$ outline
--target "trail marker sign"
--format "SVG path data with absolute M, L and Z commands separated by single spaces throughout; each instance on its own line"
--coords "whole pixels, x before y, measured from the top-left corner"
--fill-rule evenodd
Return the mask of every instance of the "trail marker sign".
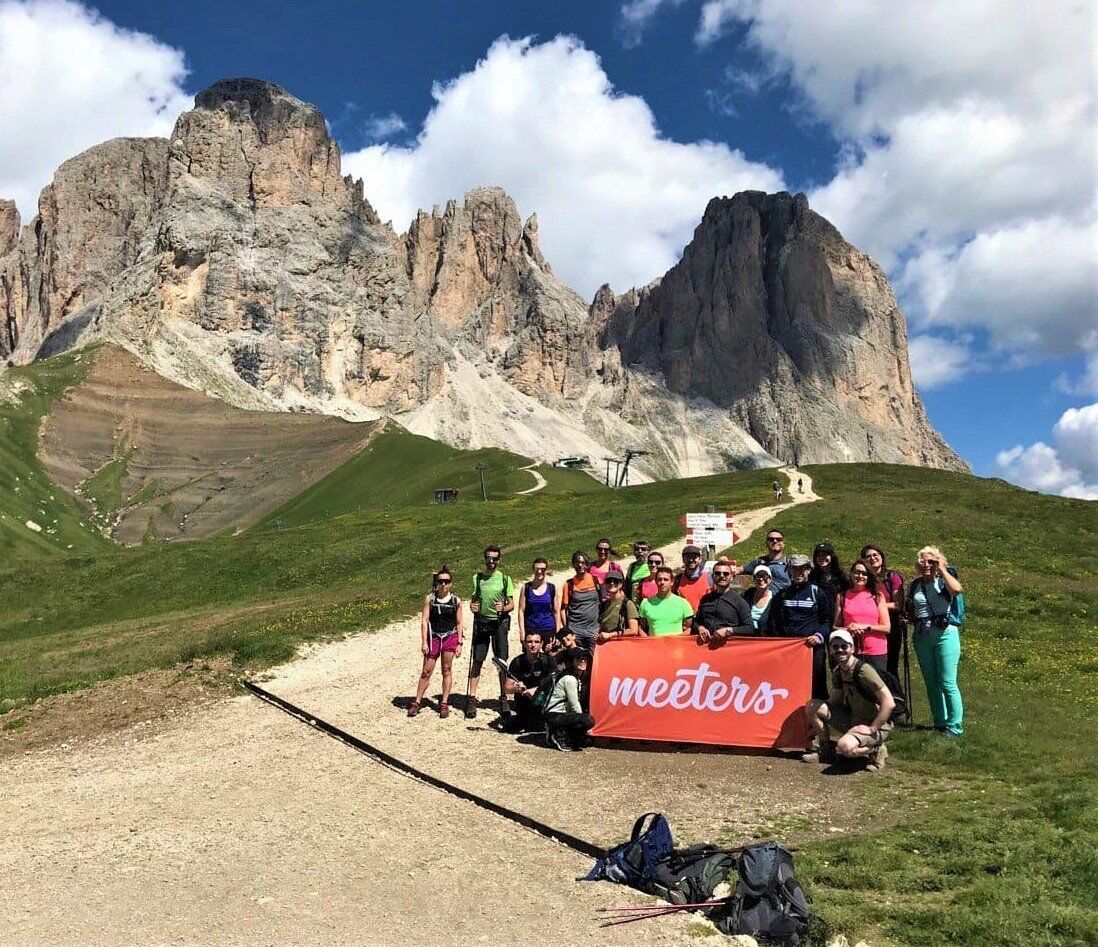
M 680 519 L 686 530 L 688 542 L 701 546 L 712 546 L 719 549 L 733 545 L 739 538 L 734 529 L 732 512 L 719 512 L 717 513 L 686 513 Z

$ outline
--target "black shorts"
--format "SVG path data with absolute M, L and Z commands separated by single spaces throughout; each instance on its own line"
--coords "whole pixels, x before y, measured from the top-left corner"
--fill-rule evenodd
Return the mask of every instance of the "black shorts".
M 482 618 L 476 614 L 473 623 L 472 648 L 471 661 L 476 664 L 483 664 L 487 659 L 490 647 L 494 656 L 506 661 L 509 656 L 509 643 L 510 615 L 505 615 L 496 619 Z

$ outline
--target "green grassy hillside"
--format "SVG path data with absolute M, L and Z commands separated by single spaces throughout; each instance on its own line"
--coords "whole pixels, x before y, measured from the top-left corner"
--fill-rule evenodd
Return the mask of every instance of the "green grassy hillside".
M 371 510 L 431 504 L 435 488 L 458 488 L 458 504 L 483 502 L 477 464 L 484 466 L 485 491 L 489 500 L 502 500 L 535 486 L 535 477 L 523 468 L 532 462 L 527 458 L 497 449 L 462 451 L 391 425 L 352 459 L 262 520 L 256 528 L 289 527 L 367 509 Z M 543 464 L 537 468 L 547 482 L 546 492 L 589 493 L 603 490 L 599 482 L 580 470 L 556 468 Z
M 0 564 L 71 553 L 88 554 L 110 548 L 110 544 L 86 519 L 76 501 L 49 480 L 37 456 L 39 425 L 52 400 L 84 375 L 85 358 L 77 352 L 26 367 L 8 369 L 0 375 Z M 25 525 L 29 520 L 42 528 L 37 532 Z
M 911 577 L 914 551 L 926 544 L 938 545 L 962 575 L 970 617 L 962 634 L 961 685 L 966 708 L 965 737 L 953 743 L 923 731 L 900 733 L 891 741 L 896 766 L 886 779 L 864 785 L 868 813 L 890 810 L 900 797 L 899 823 L 879 828 L 868 818 L 862 835 L 807 844 L 799 866 L 824 914 L 842 930 L 866 934 L 880 929 L 900 944 L 1085 944 L 1098 942 L 1098 887 L 1095 724 L 1098 623 L 1098 504 L 1045 496 L 960 474 L 878 464 L 808 468 L 824 501 L 789 510 L 774 521 L 786 532 L 789 548 L 810 552 L 815 541 L 832 540 L 847 565 L 866 540 L 878 543 L 890 554 L 890 565 Z M 919 722 L 929 722 L 922 683 L 916 670 L 914 686 Z M 928 788 L 906 796 L 908 774 L 919 774 Z
M 523 459 L 497 451 L 465 455 L 394 428 L 374 446 L 252 530 L 195 542 L 106 549 L 93 556 L 71 556 L 60 561 L 30 564 L 16 561 L 0 571 L 7 606 L 0 616 L 0 700 L 11 706 L 118 675 L 207 656 L 227 656 L 240 666 L 259 666 L 289 658 L 300 643 L 384 624 L 411 611 L 428 587 L 430 572 L 442 562 L 471 577 L 485 544 L 498 541 L 507 553 L 506 565 L 516 575 L 528 575 L 530 559 L 538 553 L 563 566 L 576 548 L 591 549 L 602 534 L 626 547 L 639 530 L 654 542 L 670 540 L 680 532 L 679 515 L 715 502 L 722 508 L 744 509 L 769 503 L 770 472 L 762 471 L 606 490 L 589 477 L 574 471 L 546 471 L 550 486 L 532 495 L 436 506 L 430 499 L 432 486 L 476 474 L 475 457 L 487 458 L 496 496 L 504 484 L 525 489 L 534 479 L 516 467 Z

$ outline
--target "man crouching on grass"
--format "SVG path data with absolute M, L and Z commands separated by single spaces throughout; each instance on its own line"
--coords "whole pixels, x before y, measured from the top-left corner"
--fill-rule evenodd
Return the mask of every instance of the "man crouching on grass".
M 812 700 L 806 706 L 806 713 L 813 736 L 813 749 L 801 757 L 806 762 L 834 762 L 836 756 L 851 759 L 867 759 L 867 770 L 878 771 L 883 768 L 887 754 L 885 743 L 892 729 L 891 716 L 895 707 L 894 698 L 875 669 L 867 663 L 855 657 L 852 636 L 844 629 L 836 629 L 830 636 L 829 647 L 834 665 L 831 677 L 831 687 L 827 701 Z M 836 742 L 831 737 L 835 734 L 841 734 Z

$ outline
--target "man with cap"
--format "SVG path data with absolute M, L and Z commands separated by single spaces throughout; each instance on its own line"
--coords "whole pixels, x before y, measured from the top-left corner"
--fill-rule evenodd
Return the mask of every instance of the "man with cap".
M 828 646 L 835 664 L 831 676 L 831 686 L 826 701 L 812 700 L 806 706 L 806 715 L 814 737 L 812 750 L 801 757 L 806 762 L 833 762 L 836 756 L 852 759 L 867 759 L 867 769 L 878 771 L 883 767 L 888 754 L 885 743 L 892 730 L 891 716 L 895 707 L 895 700 L 877 671 L 869 664 L 855 657 L 853 637 L 844 628 L 832 632 Z
M 641 632 L 638 621 L 637 605 L 624 594 L 624 575 L 620 567 L 612 563 L 607 570 L 604 582 L 605 597 L 600 607 L 598 632 L 595 639 L 597 645 L 615 638 L 641 636 Z
M 790 585 L 776 594 L 769 610 L 766 633 L 772 635 L 804 638 L 806 646 L 813 648 L 813 696 L 825 700 L 828 690 L 827 686 L 825 646 L 831 632 L 834 607 L 833 601 L 809 580 L 812 564 L 808 557 L 802 554 L 796 554 L 788 558 Z
M 752 623 L 750 606 L 740 593 L 731 587 L 733 572 L 731 564 L 720 559 L 714 564 L 712 572 L 714 588 L 702 597 L 693 620 L 692 632 L 698 636 L 700 642 L 716 647 L 736 635 L 751 635 L 756 633 Z
M 703 552 L 700 547 L 692 544 L 685 547 L 682 552 L 683 568 L 676 576 L 673 585 L 673 591 L 687 600 L 696 612 L 702 598 L 714 587 L 711 576 L 707 570 Z
M 771 573 L 774 591 L 778 592 L 790 585 L 790 577 L 787 571 L 787 561 L 784 555 L 785 543 L 783 532 L 777 529 L 772 529 L 767 532 L 766 541 L 767 551 L 761 556 L 753 558 L 744 567 L 743 571 L 749 575 L 753 575 L 756 568 L 760 565 L 766 565 Z

